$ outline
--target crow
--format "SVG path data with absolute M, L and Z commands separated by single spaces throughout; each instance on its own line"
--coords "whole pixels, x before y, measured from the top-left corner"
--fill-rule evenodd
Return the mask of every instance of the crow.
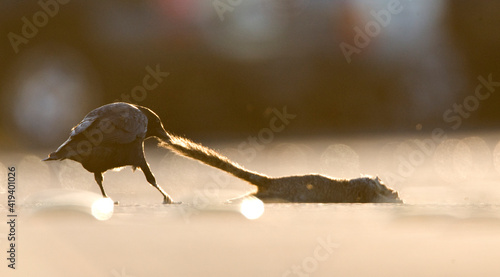
M 144 173 L 148 182 L 160 191 L 164 197 L 164 203 L 172 203 L 172 199 L 158 186 L 144 156 L 143 141 L 148 138 L 155 137 L 161 141 L 161 146 L 170 150 L 179 155 L 193 159 L 224 171 L 253 185 L 257 186 L 258 190 L 251 194 L 267 202 L 279 201 L 305 203 L 403 203 L 397 192 L 388 187 L 377 177 L 362 177 L 349 180 L 333 178 L 318 174 L 313 174 L 278 177 L 272 177 L 256 172 L 248 170 L 215 151 L 182 137 L 176 136 L 165 131 L 160 118 L 148 108 L 131 104 L 118 102 L 102 106 L 92 111 L 76 126 L 72 129 L 69 139 L 65 142 L 45 160 L 57 160 L 70 159 L 81 163 L 85 169 L 93 173 L 104 197 L 107 197 L 102 185 L 103 178 L 102 173 L 110 169 L 130 165 L 134 168 L 139 167 Z
M 95 180 L 99 186 L 103 197 L 108 197 L 103 187 L 103 173 L 108 170 L 131 165 L 133 169 L 140 168 L 143 172 L 147 181 L 163 195 L 163 204 L 169 204 L 173 202 L 169 195 L 157 184 L 144 155 L 144 140 L 153 137 L 167 138 L 167 134 L 159 117 L 150 109 L 137 105 L 121 102 L 116 102 L 99 107 L 88 113 L 80 123 L 72 128 L 69 138 L 54 152 L 42 161 L 70 159 L 81 163 L 84 168 L 94 174 Z

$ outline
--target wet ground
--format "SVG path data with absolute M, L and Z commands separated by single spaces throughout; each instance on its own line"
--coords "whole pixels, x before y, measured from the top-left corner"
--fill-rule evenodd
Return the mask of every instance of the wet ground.
M 252 192 L 253 187 L 208 167 L 174 155 L 163 149 L 147 147 L 146 155 L 159 184 L 181 205 L 161 205 L 161 194 L 147 184 L 142 173 L 126 168 L 119 172 L 110 172 L 105 175 L 104 185 L 109 195 L 119 203 L 109 220 L 98 220 L 91 215 L 92 198 L 99 199 L 98 188 L 91 174 L 72 161 L 44 163 L 39 160 L 50 151 L 26 154 L 6 154 L 1 158 L 2 168 L 16 165 L 17 179 L 16 271 L 6 267 L 10 262 L 4 258 L 0 265 L 1 276 L 340 276 L 499 276 L 500 249 L 500 134 L 495 133 L 449 135 L 447 140 L 437 141 L 425 136 L 365 136 L 286 141 L 278 139 L 250 147 L 239 142 L 205 143 L 250 169 L 276 176 L 316 172 L 336 177 L 355 178 L 361 174 L 378 175 L 391 187 L 399 191 L 406 204 L 266 204 L 261 217 L 251 220 L 243 215 L 240 203 L 225 204 L 226 200 Z M 9 225 L 0 226 L 0 248 L 5 258 L 8 254 Z M 6 184 L 1 185 L 2 220 L 8 221 Z

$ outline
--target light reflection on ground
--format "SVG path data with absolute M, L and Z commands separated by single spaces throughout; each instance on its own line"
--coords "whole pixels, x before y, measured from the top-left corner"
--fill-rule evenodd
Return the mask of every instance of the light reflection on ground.
M 113 214 L 114 208 L 114 201 L 109 198 L 99 198 L 93 202 L 91 208 L 91 212 L 94 217 L 99 220 L 107 220 L 111 218 Z
M 243 198 L 240 208 L 241 213 L 248 219 L 252 220 L 261 217 L 264 212 L 264 204 L 260 199 L 253 197 L 248 197 L 244 199 Z

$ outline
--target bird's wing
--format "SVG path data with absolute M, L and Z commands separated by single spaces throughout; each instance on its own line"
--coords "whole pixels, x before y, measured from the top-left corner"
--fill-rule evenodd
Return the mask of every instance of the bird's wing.
M 88 114 L 86 115 L 82 121 L 71 129 L 70 137 L 73 137 L 81 133 L 90 127 L 91 124 L 94 123 L 99 116 L 99 109 L 101 108 L 96 108 L 98 109 L 93 110 Z
M 144 138 L 147 130 L 147 117 L 138 109 L 134 106 L 126 103 L 112 103 L 98 108 L 92 111 L 76 126 L 72 130 L 70 137 L 71 138 L 81 134 L 93 143 L 128 143 L 140 138 Z

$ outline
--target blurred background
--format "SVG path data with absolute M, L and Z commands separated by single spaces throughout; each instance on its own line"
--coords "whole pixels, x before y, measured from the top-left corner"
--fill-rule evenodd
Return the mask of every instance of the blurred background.
M 241 140 L 268 126 L 274 109 L 296 115 L 292 125 L 282 136 L 336 136 L 344 134 L 432 131 L 436 126 L 448 130 L 460 121 L 460 130 L 498 128 L 500 121 L 497 95 L 492 92 L 486 100 L 473 99 L 479 76 L 500 81 L 500 31 L 500 1 L 397 1 L 245 0 L 191 0 L 111 1 L 48 0 L 34 1 L 2 0 L 0 4 L 1 56 L 0 79 L 0 142 L 4 150 L 56 147 L 67 138 L 70 128 L 75 125 L 93 108 L 115 101 L 126 101 L 150 107 L 159 114 L 168 130 L 194 139 Z M 447 121 L 442 117 L 455 104 L 467 106 L 466 114 L 450 113 Z
M 157 276 L 160 268 L 171 276 L 283 276 L 297 265 L 307 265 L 320 239 L 330 238 L 339 245 L 328 260 L 313 261 L 317 276 L 413 276 L 499 276 L 500 216 L 500 1 L 496 0 L 59 0 L 0 0 L 0 180 L 7 180 L 7 166 L 16 166 L 17 180 L 16 203 L 21 207 L 19 276 L 119 276 Z M 62 189 L 100 193 L 92 175 L 74 161 L 47 163 L 39 161 L 67 139 L 71 128 L 93 109 L 113 101 L 125 101 L 149 107 L 160 115 L 167 130 L 211 147 L 252 170 L 275 176 L 316 172 L 334 177 L 355 178 L 361 174 L 378 175 L 388 186 L 396 190 L 407 205 L 267 205 L 260 221 L 251 221 L 227 213 L 210 211 L 209 203 L 217 203 L 255 191 L 255 187 L 212 168 L 178 157 L 165 149 L 146 149 L 147 159 L 159 183 L 180 205 L 162 206 L 159 193 L 147 184 L 142 173 L 129 170 L 106 173 L 104 185 L 108 194 L 120 203 L 108 224 L 61 211 L 28 215 L 39 207 L 32 200 Z M 0 181 L 0 214 L 7 205 L 7 182 Z M 7 250 L 7 224 L 0 232 L 0 249 Z M 186 207 L 195 211 L 186 217 Z

